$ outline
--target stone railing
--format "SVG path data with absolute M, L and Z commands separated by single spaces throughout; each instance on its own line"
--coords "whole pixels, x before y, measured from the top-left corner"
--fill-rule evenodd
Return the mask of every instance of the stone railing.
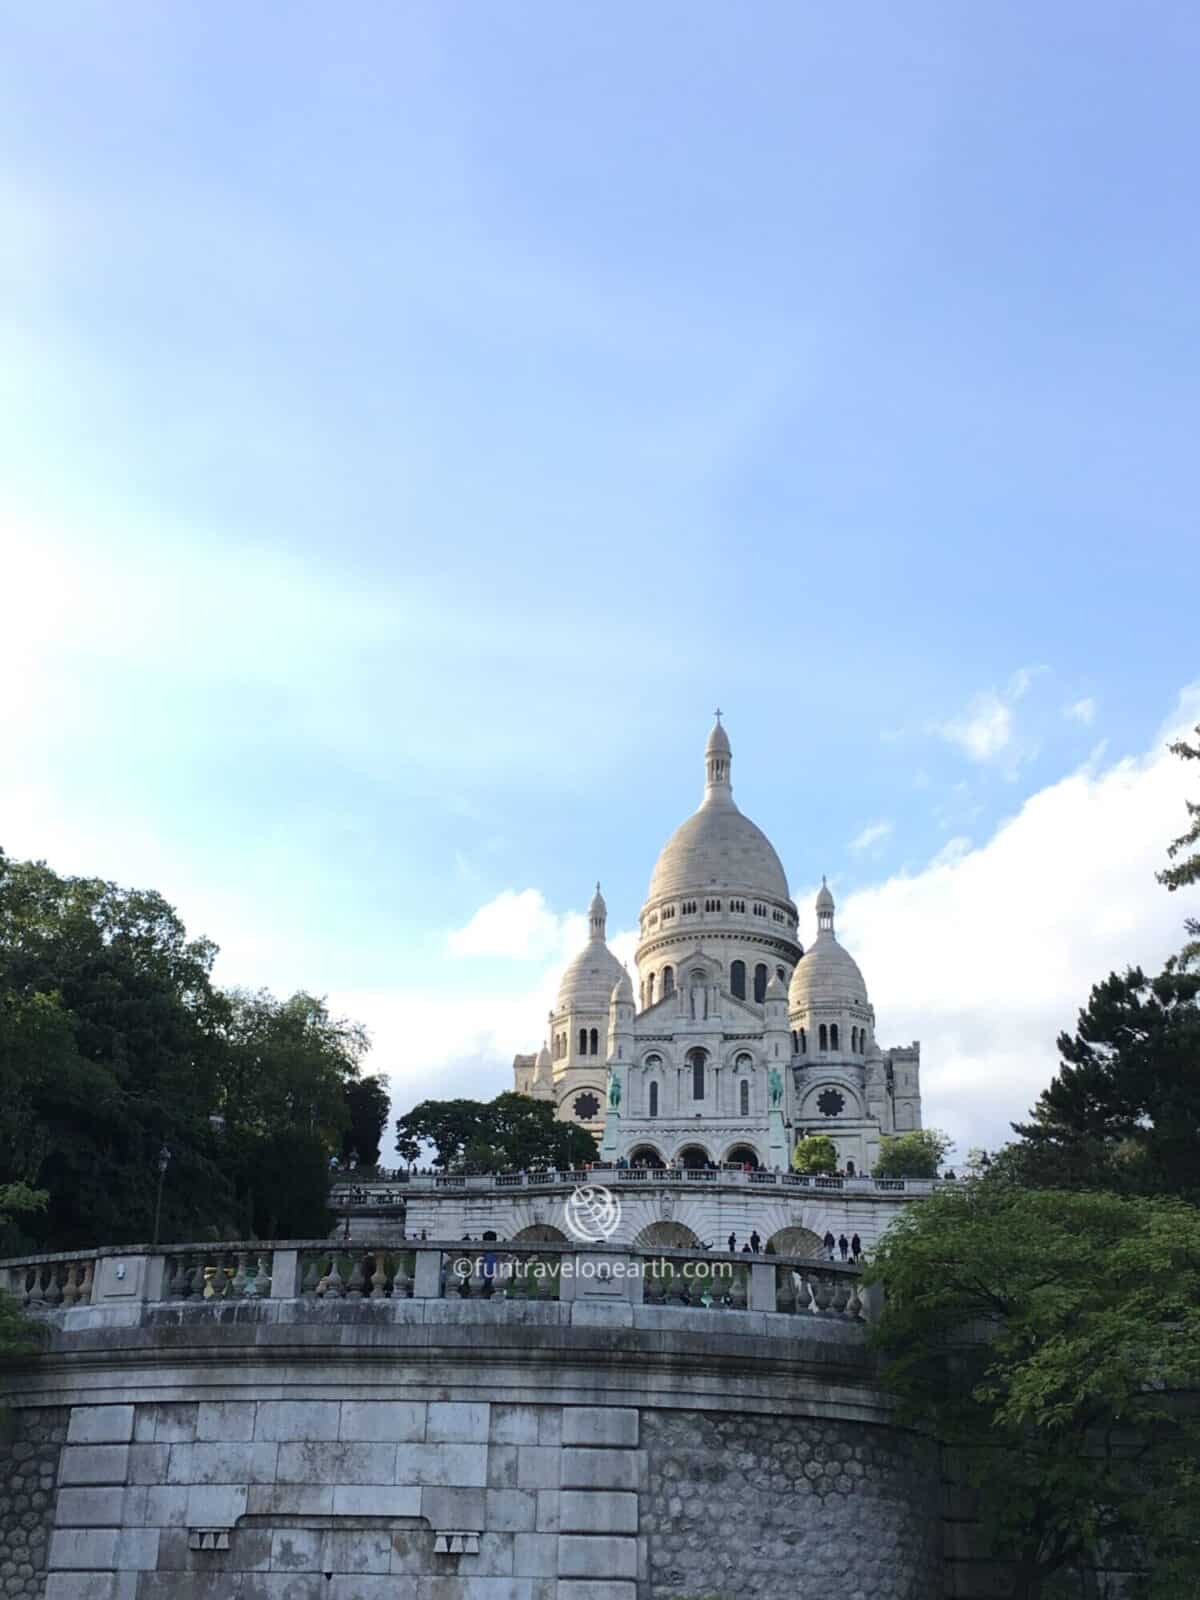
M 703 1169 L 620 1167 L 598 1164 L 589 1169 L 489 1174 L 424 1174 L 388 1179 L 335 1179 L 329 1201 L 336 1210 L 373 1210 L 387 1206 L 402 1207 L 408 1198 L 441 1194 L 476 1194 L 518 1189 L 543 1191 L 569 1189 L 591 1182 L 615 1188 L 626 1185 L 713 1185 L 737 1189 L 771 1186 L 783 1189 L 837 1192 L 848 1196 L 925 1195 L 957 1180 L 823 1176 L 730 1167 Z
M 420 1241 L 399 1248 L 321 1241 L 235 1242 L 212 1245 L 137 1246 L 0 1261 L 0 1284 L 29 1312 L 68 1311 L 76 1307 L 279 1300 L 331 1302 L 426 1300 L 551 1302 L 597 1298 L 671 1310 L 758 1312 L 862 1321 L 869 1317 L 858 1266 L 846 1263 L 692 1250 L 636 1250 L 621 1245 Z

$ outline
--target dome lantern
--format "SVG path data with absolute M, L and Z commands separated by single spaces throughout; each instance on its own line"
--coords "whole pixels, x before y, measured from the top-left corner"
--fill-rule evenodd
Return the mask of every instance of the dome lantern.
M 589 907 L 589 937 L 591 941 L 605 942 L 606 937 L 606 922 L 607 910 L 606 903 L 601 893 L 599 880 L 597 880 L 595 893 Z
M 732 798 L 731 775 L 731 748 L 728 736 L 721 722 L 722 713 L 718 707 L 715 713 L 716 720 L 707 740 L 705 756 L 706 772 L 706 785 L 705 802 Z

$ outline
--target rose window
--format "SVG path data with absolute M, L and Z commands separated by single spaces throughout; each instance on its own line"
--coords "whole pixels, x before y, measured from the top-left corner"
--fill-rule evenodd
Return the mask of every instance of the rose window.
M 598 1114 L 600 1107 L 599 1099 L 592 1093 L 584 1093 L 577 1096 L 573 1104 L 573 1110 L 576 1118 L 582 1121 L 593 1120 Z
M 835 1089 L 826 1089 L 818 1096 L 817 1107 L 825 1117 L 837 1117 L 844 1111 L 846 1102 L 843 1095 Z

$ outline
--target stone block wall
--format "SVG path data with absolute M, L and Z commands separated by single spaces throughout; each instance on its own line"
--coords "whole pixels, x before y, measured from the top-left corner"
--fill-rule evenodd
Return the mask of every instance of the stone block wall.
M 0 1412 L 0 1595 L 18 1600 L 41 1600 L 45 1584 L 46 1558 L 53 1521 L 61 1446 L 67 1434 L 68 1410 L 54 1409 Z
M 69 1411 L 23 1412 L 20 1446 L 8 1446 L 9 1470 L 25 1482 L 41 1532 L 35 1559 L 23 1560 L 0 1593 L 49 1600 L 577 1600 L 783 1599 L 808 1590 L 867 1600 L 930 1600 L 937 1592 L 940 1557 L 936 1468 L 912 1437 L 877 1425 L 766 1414 L 586 1404 L 296 1398 L 79 1404 Z M 24 1550 L 35 1529 L 9 1514 L 6 1536 Z
M 649 1486 L 641 1516 L 648 1567 L 647 1600 L 733 1600 L 812 1593 L 844 1596 L 848 1600 L 927 1600 L 936 1593 L 941 1546 L 935 1451 L 913 1436 L 890 1429 L 836 1421 L 767 1416 L 651 1411 L 643 1415 Z

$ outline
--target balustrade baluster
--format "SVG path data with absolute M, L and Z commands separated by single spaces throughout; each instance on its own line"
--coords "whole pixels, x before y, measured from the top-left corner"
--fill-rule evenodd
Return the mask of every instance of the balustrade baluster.
M 725 1280 L 729 1285 L 728 1292 L 732 1309 L 745 1311 L 748 1301 L 747 1280 L 746 1275 L 740 1268 L 735 1266 L 731 1280 Z
M 792 1268 L 785 1266 L 776 1267 L 776 1308 L 779 1312 L 794 1314 L 797 1309 L 795 1274 Z
M 206 1298 L 207 1279 L 203 1252 L 195 1258 L 195 1264 L 190 1278 L 191 1292 L 192 1297 Z
M 829 1310 L 833 1297 L 833 1285 L 825 1275 L 818 1275 L 812 1283 L 812 1292 L 815 1311 L 819 1314 L 826 1314 Z
M 346 1298 L 356 1300 L 362 1299 L 364 1294 L 365 1282 L 364 1266 L 367 1252 L 356 1252 L 351 1259 L 351 1269 L 346 1288 Z
M 371 1276 L 371 1284 L 370 1299 L 375 1300 L 387 1298 L 388 1278 L 386 1260 L 386 1253 L 381 1249 L 374 1254 L 374 1270 Z
M 87 1260 L 83 1265 L 82 1280 L 80 1284 L 77 1304 L 90 1304 L 92 1299 L 94 1267 L 92 1260 Z
M 321 1280 L 321 1258 L 310 1254 L 305 1257 L 301 1292 L 304 1297 L 315 1297 L 318 1293 Z
M 664 1285 L 661 1273 L 655 1269 L 657 1264 L 652 1261 L 646 1263 L 644 1282 L 643 1298 L 646 1303 L 656 1306 L 661 1306 L 664 1298 Z
M 858 1278 L 853 1278 L 850 1284 L 850 1296 L 845 1307 L 844 1315 L 848 1318 L 861 1321 L 863 1317 L 863 1303 L 860 1295 Z
M 78 1264 L 73 1262 L 68 1264 L 62 1291 L 62 1303 L 68 1308 L 73 1306 L 78 1298 Z
M 410 1259 L 407 1253 L 401 1252 L 397 1257 L 392 1281 L 391 1294 L 393 1299 L 406 1299 L 412 1297 L 413 1282 L 409 1264 Z
M 832 1314 L 839 1316 L 844 1315 L 850 1294 L 850 1287 L 845 1277 L 840 1277 L 835 1280 L 833 1287 L 833 1293 Z
M 43 1269 L 41 1265 L 35 1265 L 32 1270 L 32 1280 L 26 1298 L 26 1304 L 33 1306 L 39 1306 L 44 1303 L 44 1298 L 42 1278 Z
M 336 1255 L 330 1257 L 329 1270 L 317 1285 L 317 1295 L 329 1298 L 340 1298 L 344 1296 L 345 1290 Z
M 231 1297 L 239 1299 L 246 1295 L 248 1282 L 247 1267 L 249 1251 L 237 1251 L 236 1256 L 236 1267 L 229 1288 Z
M 273 1257 L 273 1252 L 262 1251 L 257 1255 L 257 1266 L 251 1288 L 251 1292 L 258 1298 L 266 1297 L 270 1294 L 272 1281 Z
M 48 1275 L 44 1298 L 46 1304 L 52 1308 L 56 1307 L 62 1302 L 62 1291 L 58 1276 L 59 1269 L 57 1263 L 51 1263 L 48 1267 Z

